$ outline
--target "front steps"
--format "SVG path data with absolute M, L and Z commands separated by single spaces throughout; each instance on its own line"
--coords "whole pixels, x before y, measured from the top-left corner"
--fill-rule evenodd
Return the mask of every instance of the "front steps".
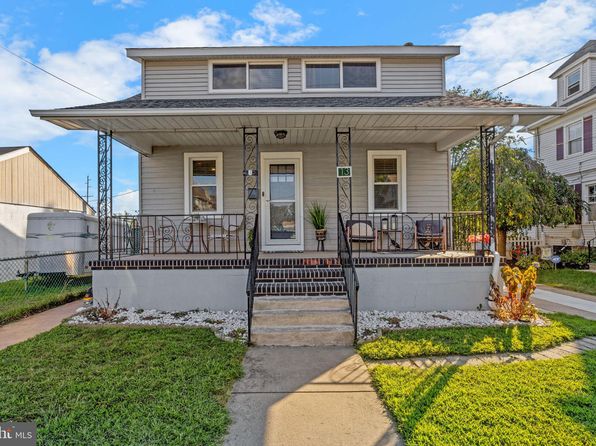
M 252 340 L 256 345 L 311 346 L 334 345 L 352 345 L 354 334 L 349 304 L 345 290 L 345 283 L 337 259 L 325 259 L 264 259 L 259 261 L 252 324 Z

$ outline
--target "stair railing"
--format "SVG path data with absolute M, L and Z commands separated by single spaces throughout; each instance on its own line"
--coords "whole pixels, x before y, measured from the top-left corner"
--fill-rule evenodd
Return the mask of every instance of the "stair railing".
M 259 237 L 258 214 L 256 214 L 252 231 L 252 244 L 250 253 L 249 268 L 246 288 L 247 300 L 247 342 L 251 344 L 251 337 L 252 321 L 254 301 L 254 297 L 256 289 L 256 284 L 258 260 L 260 250 L 259 246 L 260 244 Z
M 342 216 L 338 214 L 339 231 L 338 232 L 338 256 L 346 286 L 346 289 L 350 307 L 354 329 L 354 342 L 358 341 L 358 304 L 359 282 L 355 267 L 353 260 L 352 253 Z

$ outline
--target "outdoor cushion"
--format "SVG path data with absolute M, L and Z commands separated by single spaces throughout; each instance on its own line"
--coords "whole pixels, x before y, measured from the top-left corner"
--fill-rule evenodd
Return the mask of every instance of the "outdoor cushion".
M 362 240 L 374 240 L 374 231 L 371 225 L 365 222 L 357 222 L 352 225 L 350 231 L 350 236 L 353 241 Z
M 442 235 L 442 220 L 416 220 L 416 231 L 418 235 L 427 236 L 438 236 Z

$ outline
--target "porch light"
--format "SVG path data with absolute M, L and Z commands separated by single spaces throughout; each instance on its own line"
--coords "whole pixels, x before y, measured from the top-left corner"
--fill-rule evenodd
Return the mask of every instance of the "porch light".
M 282 140 L 280 139 L 285 139 L 287 135 L 287 130 L 276 130 L 275 129 L 274 134 L 276 138 Z

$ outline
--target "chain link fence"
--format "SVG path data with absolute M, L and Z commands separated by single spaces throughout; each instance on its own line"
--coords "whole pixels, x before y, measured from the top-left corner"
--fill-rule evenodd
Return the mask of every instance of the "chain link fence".
M 50 307 L 80 296 L 91 286 L 91 271 L 89 267 L 89 262 L 98 259 L 98 251 L 77 251 L 35 255 L 13 258 L 0 258 L 0 324 L 37 310 Z

